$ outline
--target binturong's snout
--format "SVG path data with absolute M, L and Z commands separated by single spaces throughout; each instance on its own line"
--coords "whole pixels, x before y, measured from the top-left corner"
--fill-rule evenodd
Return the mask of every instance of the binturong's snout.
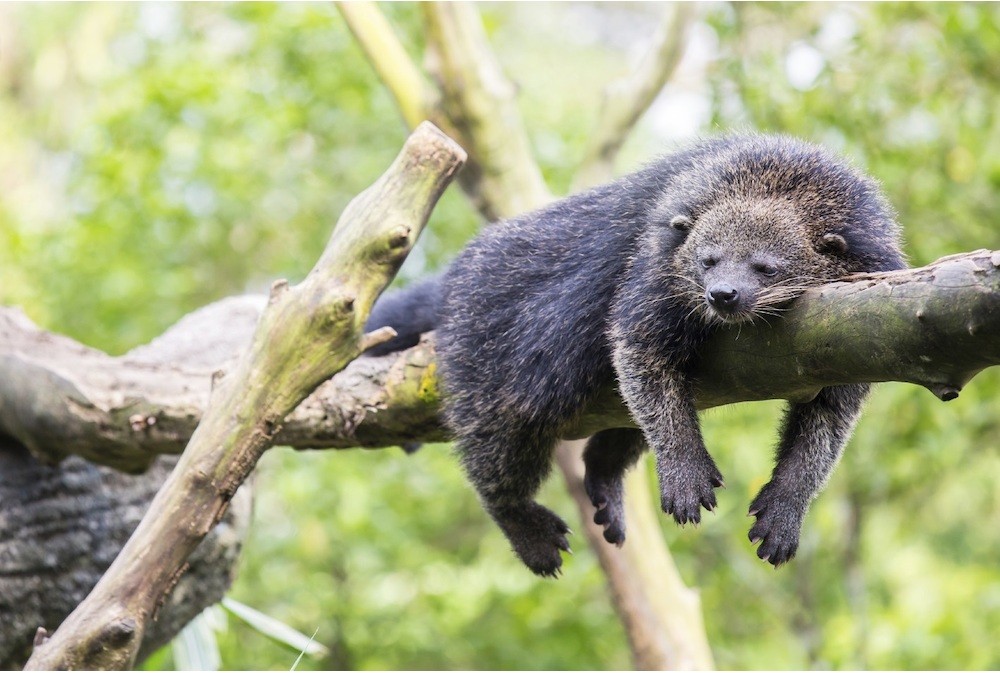
M 731 284 L 724 282 L 720 282 L 712 285 L 706 290 L 706 300 L 712 308 L 716 310 L 721 316 L 730 316 L 734 314 L 739 310 L 741 297 L 740 292 Z

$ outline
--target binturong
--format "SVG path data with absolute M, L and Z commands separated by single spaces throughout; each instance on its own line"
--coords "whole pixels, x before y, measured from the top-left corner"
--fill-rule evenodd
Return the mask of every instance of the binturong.
M 533 499 L 551 467 L 553 448 L 565 429 L 601 388 L 616 382 L 638 428 L 610 428 L 590 437 L 584 452 L 586 489 L 607 542 L 622 545 L 626 535 L 623 502 L 623 474 L 650 446 L 655 457 L 662 509 L 680 524 L 700 522 L 702 508 L 713 511 L 723 478 L 704 445 L 694 404 L 691 374 L 701 343 L 719 326 L 774 320 L 806 288 L 854 273 L 897 269 L 905 266 L 893 212 L 873 181 L 819 147 L 783 136 L 737 135 L 705 141 L 659 159 L 632 175 L 487 228 L 462 251 L 443 276 L 377 303 L 367 329 L 390 325 L 407 338 L 384 350 L 413 343 L 418 332 L 435 326 L 446 419 L 466 472 L 487 511 L 508 538 L 516 554 L 535 574 L 556 576 L 568 545 L 566 523 Z M 805 511 L 827 479 L 853 429 L 869 387 L 859 384 L 824 388 L 811 402 L 789 404 L 784 417 L 772 477 L 749 506 L 756 520 L 748 534 L 760 557 L 778 566 L 795 556 Z

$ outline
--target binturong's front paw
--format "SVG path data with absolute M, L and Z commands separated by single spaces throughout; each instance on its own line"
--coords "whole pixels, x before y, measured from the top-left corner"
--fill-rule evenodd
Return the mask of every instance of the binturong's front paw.
M 761 541 L 756 553 L 758 557 L 771 563 L 776 567 L 794 558 L 798 546 L 800 532 L 805 509 L 797 504 L 797 499 L 784 491 L 772 481 L 765 485 L 749 507 L 749 515 L 758 519 L 749 532 L 749 538 L 752 544 Z
M 537 503 L 528 501 L 524 503 L 492 511 L 494 518 L 512 545 L 514 551 L 530 570 L 539 576 L 555 577 L 559 575 L 562 562 L 561 551 L 571 551 L 567 537 L 570 530 L 563 520 L 551 511 Z
M 713 512 L 717 504 L 714 489 L 718 487 L 724 487 L 723 477 L 707 453 L 704 461 L 694 462 L 672 461 L 666 464 L 658 463 L 657 468 L 661 494 L 661 506 L 664 512 L 673 516 L 676 522 L 682 525 L 688 523 L 700 523 L 702 507 Z

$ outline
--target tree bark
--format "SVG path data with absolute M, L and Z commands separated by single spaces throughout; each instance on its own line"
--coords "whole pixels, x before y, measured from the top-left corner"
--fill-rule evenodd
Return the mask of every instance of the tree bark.
M 93 588 L 125 543 L 177 460 L 173 456 L 158 458 L 144 475 L 132 476 L 73 457 L 52 468 L 33 459 L 24 448 L 7 439 L 0 439 L 0 670 L 21 669 L 28 657 L 39 626 L 53 631 Z M 251 507 L 250 487 L 240 488 L 221 524 L 215 527 L 189 559 L 189 567 L 162 608 L 158 619 L 150 624 L 138 655 L 140 660 L 170 641 L 197 613 L 221 600 L 233 580 L 236 562 L 249 527 Z

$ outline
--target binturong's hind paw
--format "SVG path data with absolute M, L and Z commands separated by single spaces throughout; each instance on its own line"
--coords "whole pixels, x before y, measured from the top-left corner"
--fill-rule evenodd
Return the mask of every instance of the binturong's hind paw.
M 554 577 L 559 576 L 562 563 L 561 551 L 570 552 L 570 547 L 566 536 L 571 532 L 563 520 L 545 507 L 533 502 L 527 502 L 517 505 L 493 510 L 492 515 L 511 543 L 514 551 L 530 570 L 539 576 Z
M 770 481 L 760 492 L 750 506 L 749 515 L 758 519 L 749 532 L 750 543 L 761 542 L 756 552 L 758 557 L 769 562 L 776 567 L 792 559 L 797 551 L 802 520 L 804 515 L 804 508 L 796 506 L 795 499 L 787 496 Z
M 724 487 L 724 482 L 721 474 L 710 459 L 704 463 L 681 463 L 670 465 L 668 469 L 662 469 L 658 464 L 658 471 L 661 493 L 661 506 L 664 512 L 673 516 L 676 522 L 682 525 L 688 523 L 698 524 L 701 519 L 701 507 L 713 512 L 717 504 L 714 488 Z
M 603 536 L 608 542 L 621 547 L 625 540 L 625 521 L 623 491 L 623 483 L 621 478 L 596 476 L 588 469 L 584 481 L 584 486 L 589 497 L 596 510 L 593 519 L 595 523 L 604 527 Z

